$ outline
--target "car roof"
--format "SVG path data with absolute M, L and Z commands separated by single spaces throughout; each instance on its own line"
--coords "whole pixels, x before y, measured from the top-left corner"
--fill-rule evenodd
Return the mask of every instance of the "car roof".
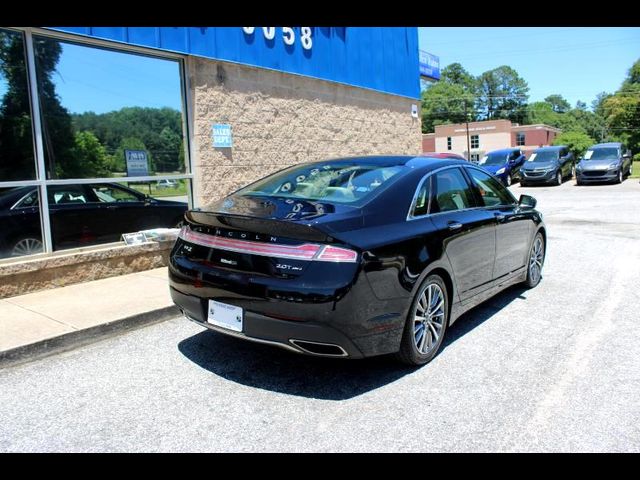
M 493 153 L 508 153 L 521 149 L 518 147 L 513 147 L 511 148 L 507 148 L 494 150 L 487 152 L 487 155 Z
M 387 156 L 360 156 L 333 158 L 307 163 L 307 165 L 315 165 L 332 162 L 351 162 L 364 165 L 378 164 L 382 167 L 397 166 L 406 166 L 413 169 L 420 168 L 424 168 L 428 170 L 450 165 L 467 165 L 470 163 L 465 160 L 461 160 L 449 158 L 444 158 L 432 156 L 398 155 L 391 155 Z
M 540 147 L 535 149 L 534 152 L 537 152 L 545 150 L 559 150 L 563 148 L 568 148 L 567 146 L 563 145 L 560 145 L 556 146 L 548 146 Z
M 424 152 L 419 156 L 423 157 L 444 158 L 448 158 L 463 159 L 465 158 L 461 155 L 454 153 L 450 153 L 430 152 Z
M 595 148 L 614 147 L 619 147 L 621 146 L 621 142 L 609 142 L 607 143 L 602 143 L 593 145 L 590 147 L 588 148 L 592 149 Z

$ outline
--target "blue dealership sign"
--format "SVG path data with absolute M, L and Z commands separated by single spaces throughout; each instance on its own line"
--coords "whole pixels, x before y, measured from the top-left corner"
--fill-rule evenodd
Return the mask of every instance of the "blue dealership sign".
M 227 124 L 212 124 L 212 132 L 213 144 L 214 148 L 229 148 L 233 146 L 232 141 L 232 132 L 231 125 Z
M 243 64 L 302 75 L 412 98 L 420 98 L 420 87 L 418 69 L 418 27 L 375 27 L 345 26 L 333 27 L 326 26 L 262 27 L 174 27 L 170 26 L 154 27 L 87 27 L 54 27 L 68 33 L 207 58 Z
M 430 78 L 438 80 L 440 79 L 440 62 L 439 57 L 422 50 L 419 50 L 419 61 L 420 75 Z

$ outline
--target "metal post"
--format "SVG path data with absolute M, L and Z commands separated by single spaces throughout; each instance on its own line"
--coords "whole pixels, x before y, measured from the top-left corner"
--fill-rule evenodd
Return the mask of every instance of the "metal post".
M 25 29 L 25 36 L 29 83 L 35 139 L 37 166 L 37 177 L 39 188 L 41 223 L 41 231 L 44 242 L 44 251 L 50 254 L 53 250 L 50 223 L 49 207 L 46 184 L 46 171 L 44 159 L 43 137 L 42 133 L 41 114 L 39 96 L 37 93 L 37 79 L 35 59 L 32 34 L 31 29 Z
M 468 147 L 467 154 L 467 160 L 470 161 L 471 152 L 470 151 L 470 143 L 468 119 L 467 105 L 466 98 L 464 101 L 465 117 L 466 123 L 466 127 L 467 147 Z

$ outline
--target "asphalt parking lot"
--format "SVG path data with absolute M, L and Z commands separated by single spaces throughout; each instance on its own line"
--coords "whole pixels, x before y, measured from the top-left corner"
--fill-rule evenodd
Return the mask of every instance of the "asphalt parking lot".
M 0 371 L 0 451 L 395 451 L 418 452 L 469 451 L 640 451 L 640 185 L 637 179 L 627 179 L 623 184 L 578 187 L 571 180 L 558 187 L 511 187 L 513 194 L 533 194 L 548 226 L 547 257 L 540 285 L 532 290 L 512 288 L 461 317 L 450 329 L 443 350 L 429 365 L 409 370 L 386 358 L 351 361 L 309 358 L 222 336 L 178 318 L 53 357 Z

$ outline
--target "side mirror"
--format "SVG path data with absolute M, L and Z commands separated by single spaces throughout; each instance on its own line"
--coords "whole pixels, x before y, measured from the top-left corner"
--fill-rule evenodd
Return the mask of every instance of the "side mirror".
M 535 198 L 529 195 L 521 194 L 518 203 L 521 207 L 534 208 L 535 208 L 537 202 Z

